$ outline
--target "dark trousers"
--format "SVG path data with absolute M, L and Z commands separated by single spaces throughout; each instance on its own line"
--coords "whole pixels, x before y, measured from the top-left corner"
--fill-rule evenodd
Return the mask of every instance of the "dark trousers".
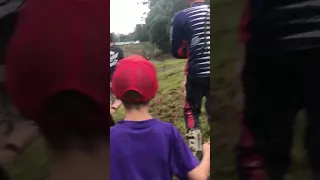
M 316 175 L 316 180 L 320 179 L 320 142 L 319 144 L 320 135 L 320 48 L 309 50 L 303 50 L 295 52 L 264 55 L 247 52 L 246 57 L 246 62 L 243 71 L 242 78 L 245 98 L 243 116 L 241 123 L 241 140 L 238 149 L 238 169 L 241 180 L 251 180 L 255 176 L 260 176 L 261 180 L 265 179 L 272 180 L 283 180 L 283 176 L 291 162 L 290 159 L 290 152 L 292 147 L 292 143 L 294 119 L 298 111 L 303 108 L 306 110 L 308 123 L 305 141 L 310 163 L 312 168 Z
M 200 122 L 199 117 L 201 113 L 202 100 L 205 96 L 206 99 L 205 106 L 207 114 L 208 120 L 210 123 L 210 77 L 204 78 L 199 78 L 187 77 L 185 86 L 186 90 L 185 104 L 184 111 L 184 115 L 187 129 L 198 128 L 200 128 Z

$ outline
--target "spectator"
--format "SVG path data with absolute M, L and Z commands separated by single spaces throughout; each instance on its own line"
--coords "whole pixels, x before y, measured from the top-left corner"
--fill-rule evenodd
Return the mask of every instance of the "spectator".
M 49 148 L 51 165 L 49 180 L 68 180 L 72 179 L 85 180 L 104 180 L 109 179 L 109 132 L 110 126 L 108 113 L 109 75 L 107 61 L 109 55 L 108 46 L 109 16 L 106 12 L 109 7 L 109 2 L 102 0 L 91 1 L 87 0 L 82 1 L 72 0 L 68 1 L 58 0 L 43 1 L 39 0 L 30 0 L 27 5 L 19 14 L 19 20 L 14 34 L 8 47 L 6 63 L 7 63 L 6 78 L 8 92 L 21 114 L 25 117 L 34 119 L 38 125 Z
M 21 149 L 29 145 L 29 143 L 37 133 L 34 129 L 36 129 L 32 123 L 26 123 L 26 119 L 20 116 L 17 110 L 11 101 L 6 91 L 5 86 L 5 65 L 6 67 L 5 59 L 7 46 L 10 41 L 18 20 L 18 14 L 21 8 L 24 4 L 24 1 L 4 1 L 0 3 L 0 66 L 0 130 L 0 136 L 4 138 L 0 138 L 0 144 L 6 144 L 5 147 L 6 150 L 12 151 L 12 147 L 14 146 L 16 150 Z M 13 138 L 16 140 L 13 142 L 7 142 L 10 138 L 18 135 L 21 133 L 17 127 L 19 127 L 19 124 L 23 124 L 25 132 L 20 138 Z
M 318 141 L 320 134 L 319 128 L 320 108 L 319 104 L 320 100 L 318 78 L 320 74 L 320 52 L 320 1 L 303 0 L 299 1 L 291 0 L 284 1 L 270 0 L 249 0 L 242 21 L 242 37 L 244 56 L 244 64 L 241 76 L 244 95 L 244 104 L 243 116 L 241 120 L 241 140 L 238 147 L 238 171 L 241 180 L 257 179 L 266 180 L 283 180 L 286 172 L 291 162 L 290 158 L 294 132 L 294 118 L 301 109 L 305 108 L 307 116 L 306 147 L 311 167 L 314 173 L 314 180 L 320 180 L 320 145 Z
M 124 58 L 124 56 L 123 52 L 121 48 L 115 45 L 115 43 L 114 38 L 115 40 L 114 34 L 110 33 L 110 113 L 113 114 L 121 107 L 122 102 L 119 100 L 114 98 L 113 93 L 112 95 L 111 83 L 112 77 L 115 70 L 117 64 L 120 60 Z
M 185 73 L 186 78 L 185 89 L 186 94 L 185 99 L 184 114 L 187 130 L 188 128 L 188 144 L 194 153 L 201 151 L 201 146 L 195 146 L 202 143 L 198 142 L 192 143 L 191 141 L 198 141 L 201 137 L 200 129 L 201 127 L 199 118 L 201 113 L 202 101 L 205 96 L 206 100 L 205 107 L 207 113 L 208 123 L 211 121 L 210 106 L 210 6 L 203 0 L 187 0 L 187 2 L 190 7 L 175 14 L 176 15 L 172 18 L 170 38 L 172 46 L 171 51 L 174 57 L 182 59 L 188 59 L 186 66 Z

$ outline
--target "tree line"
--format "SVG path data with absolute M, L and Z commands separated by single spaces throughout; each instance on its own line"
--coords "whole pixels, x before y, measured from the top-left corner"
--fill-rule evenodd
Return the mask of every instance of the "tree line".
M 121 41 L 134 41 L 138 40 L 141 42 L 149 42 L 155 45 L 160 50 L 164 53 L 168 53 L 170 50 L 170 42 L 169 38 L 170 26 L 171 20 L 175 13 L 183 9 L 187 8 L 186 0 L 146 0 L 140 3 L 147 6 L 151 10 L 146 14 L 145 23 L 143 24 L 137 24 L 133 32 L 126 35 L 122 34 L 119 35 L 118 38 Z

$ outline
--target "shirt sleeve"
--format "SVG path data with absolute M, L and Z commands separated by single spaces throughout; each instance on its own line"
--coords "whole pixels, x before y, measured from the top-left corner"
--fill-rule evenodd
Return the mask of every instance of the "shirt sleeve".
M 171 51 L 172 55 L 176 58 L 183 59 L 187 58 L 187 43 L 188 39 L 187 35 L 186 26 L 185 20 L 182 13 L 180 12 L 173 17 L 171 21 L 170 34 L 171 47 Z
M 173 128 L 173 138 L 170 154 L 170 164 L 171 172 L 180 179 L 188 179 L 188 173 L 199 165 L 199 161 L 193 154 L 187 145 L 184 139 L 179 131 L 174 127 Z

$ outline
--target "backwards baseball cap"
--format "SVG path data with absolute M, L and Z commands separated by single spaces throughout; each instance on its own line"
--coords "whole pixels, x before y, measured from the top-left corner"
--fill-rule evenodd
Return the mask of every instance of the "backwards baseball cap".
M 119 99 L 125 102 L 146 102 L 150 100 L 155 96 L 158 89 L 158 82 L 156 73 L 156 69 L 153 64 L 144 58 L 138 55 L 133 55 L 123 59 L 118 63 L 112 79 L 112 90 L 115 96 Z M 125 94 L 130 91 L 134 91 L 138 93 L 141 97 L 133 100 L 131 99 L 126 99 Z
M 86 1 L 86 7 L 76 2 L 60 3 L 49 3 L 37 0 L 34 0 L 29 3 L 19 15 L 24 17 L 19 19 L 15 32 L 7 49 L 6 66 L 6 84 L 8 93 L 13 102 L 23 116 L 37 120 L 42 111 L 46 101 L 61 91 L 75 91 L 91 98 L 101 109 L 106 110 L 105 115 L 106 119 L 110 118 L 107 116 L 109 103 L 109 71 L 108 67 L 109 51 L 108 46 L 109 32 L 109 15 L 105 13 L 105 9 L 109 6 L 104 0 L 90 1 Z M 107 127 L 110 123 L 105 120 Z M 93 121 L 88 124 L 96 123 Z M 78 121 L 74 124 L 80 124 Z

